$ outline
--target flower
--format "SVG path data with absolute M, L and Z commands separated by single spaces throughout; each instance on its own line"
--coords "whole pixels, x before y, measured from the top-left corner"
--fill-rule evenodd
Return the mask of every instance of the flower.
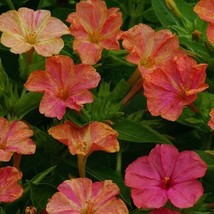
M 114 50 L 118 50 L 120 49 L 117 36 L 118 36 L 120 32 L 120 28 L 122 24 L 122 15 L 119 11 L 119 8 L 113 8 L 107 9 L 105 1 L 97 0 L 88 0 L 82 1 L 76 4 L 76 12 L 69 14 L 67 21 L 71 23 L 70 28 L 70 32 L 75 38 L 73 44 L 73 48 L 80 56 L 82 63 L 87 64 L 96 64 L 101 58 L 101 54 L 103 49 Z
M 155 209 L 148 214 L 181 214 L 181 212 L 173 210 L 171 210 L 167 208 L 158 208 L 160 209 Z
M 18 182 L 22 177 L 22 173 L 18 171 L 15 167 L 11 167 L 7 166 L 9 167 L 4 167 L 0 168 L 0 202 L 10 202 L 14 201 L 20 197 L 23 193 L 23 189 L 18 183 Z
M 190 105 L 197 97 L 197 93 L 205 90 L 208 86 L 205 82 L 206 74 L 206 70 L 207 64 L 196 64 L 196 61 L 191 58 L 184 55 L 183 56 L 179 55 L 181 56 L 176 56 L 167 63 L 164 67 L 155 69 L 153 72 L 146 76 L 143 84 L 144 90 L 144 94 L 147 98 L 147 105 L 150 112 L 154 117 L 159 115 L 168 120 L 174 121 L 178 119 L 184 107 Z
M 209 23 L 207 30 L 207 34 L 208 40 L 209 42 L 214 43 L 214 17 L 213 15 L 214 11 L 214 7 L 213 0 L 201 0 L 195 5 L 194 10 L 198 15 L 200 18 Z
M 57 18 L 51 17 L 50 11 L 46 10 L 39 10 L 35 11 L 31 9 L 27 8 L 19 8 L 18 11 L 14 10 L 11 10 L 0 15 L 0 31 L 2 32 L 1 43 L 7 47 L 11 48 L 11 53 L 21 54 L 30 50 L 34 48 L 37 53 L 43 56 L 50 56 L 54 54 L 58 54 L 64 45 L 63 41 L 60 37 L 65 34 L 69 34 L 69 30 L 65 24 Z
M 177 148 L 171 145 L 161 144 L 163 145 L 156 145 L 156 147 L 152 149 L 149 155 L 141 157 L 136 160 L 128 166 L 125 172 L 125 184 L 131 188 L 131 196 L 136 207 L 141 208 L 160 208 L 164 206 L 168 200 L 176 207 L 181 208 L 185 208 L 192 207 L 203 194 L 203 188 L 201 183 L 197 179 L 204 176 L 207 169 L 206 163 L 200 159 L 200 158 L 194 151 L 184 151 L 180 153 L 178 152 Z
M 91 93 L 88 89 L 95 88 L 98 84 L 100 80 L 100 76 L 92 66 L 80 64 L 74 66 L 73 60 L 67 56 L 57 55 L 59 56 L 53 56 L 46 59 L 46 71 L 38 70 L 31 73 L 25 85 L 26 89 L 30 91 L 45 93 L 41 101 L 39 109 L 40 113 L 48 117 L 57 117 L 60 121 L 65 113 L 66 107 L 79 111 L 85 103 L 90 103 L 93 101 L 93 97 Z
M 119 187 L 110 180 L 100 181 L 102 182 L 96 182 L 92 183 L 91 179 L 85 178 L 77 178 L 75 179 L 67 180 L 60 184 L 58 187 L 59 192 L 55 193 L 49 201 L 46 207 L 46 211 L 50 214 L 68 213 L 73 214 L 81 214 L 85 213 L 102 214 L 100 213 L 109 214 L 128 214 L 128 210 L 124 202 L 120 199 L 116 197 L 119 193 Z
M 27 154 L 32 154 L 35 152 L 36 146 L 34 142 L 29 137 L 33 136 L 33 132 L 29 127 L 28 125 L 21 121 L 15 121 L 17 120 L 12 121 L 8 121 L 4 118 L 0 116 L 0 131 L 1 129 L 0 136 L 0 161 L 9 161 L 14 152 L 18 153 L 19 154 L 24 154 L 29 155 Z
M 57 125 L 49 129 L 48 132 L 51 136 L 59 141 L 64 144 L 68 146 L 69 150 L 72 155 L 80 155 L 87 156 L 93 152 L 94 151 L 100 150 L 108 152 L 114 152 L 119 151 L 119 143 L 117 139 L 118 133 L 109 126 L 101 122 L 96 122 L 96 121 L 84 126 L 85 127 L 79 127 L 75 125 L 71 122 L 67 121 L 63 124 Z
M 126 31 L 121 34 L 122 44 L 123 46 L 129 53 L 126 59 L 129 62 L 137 65 L 143 77 L 148 73 L 149 73 L 154 69 L 161 66 L 171 58 L 181 52 L 179 49 L 179 41 L 176 35 L 171 33 L 169 30 L 162 30 L 155 32 L 150 26 L 143 24 L 138 24 Z
M 208 126 L 213 130 L 214 130 L 214 108 L 212 108 L 209 114 L 211 118 L 210 119 L 208 122 Z

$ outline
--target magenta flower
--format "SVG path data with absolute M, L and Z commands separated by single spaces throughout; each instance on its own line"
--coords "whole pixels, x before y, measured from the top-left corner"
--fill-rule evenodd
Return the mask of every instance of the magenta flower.
M 136 160 L 127 167 L 125 174 L 125 184 L 131 188 L 131 196 L 136 207 L 141 208 L 160 208 L 164 206 L 168 200 L 176 207 L 181 208 L 185 208 L 192 207 L 203 194 L 203 188 L 201 183 L 196 179 L 203 177 L 207 169 L 206 163 L 200 159 L 200 158 L 194 151 L 184 151 L 180 153 L 178 152 L 177 148 L 171 145 L 161 144 L 152 149 L 149 155 L 141 157 Z
M 120 28 L 122 24 L 122 15 L 119 11 L 119 8 L 113 8 L 107 9 L 105 1 L 97 0 L 87 0 L 85 1 L 81 1 L 76 4 L 76 12 L 70 14 L 67 19 L 68 22 L 71 23 L 70 28 L 70 32 L 75 38 L 73 45 L 73 50 L 77 51 L 80 56 L 82 63 L 87 64 L 96 64 L 101 58 L 101 54 L 103 49 L 114 50 L 118 50 L 120 49 L 117 36 L 120 34 Z
M 112 183 L 112 181 L 108 180 L 100 182 L 96 182 L 92 183 L 91 179 L 85 178 L 79 178 L 75 179 L 67 180 L 58 186 L 59 192 L 55 193 L 49 201 L 46 207 L 46 211 L 50 214 L 93 214 L 128 214 L 128 210 L 125 204 L 121 199 L 117 198 L 120 190 L 116 184 Z
M 28 125 L 21 121 L 8 121 L 4 118 L 0 116 L 0 131 L 1 129 L 0 136 L 0 161 L 9 161 L 14 152 L 18 153 L 19 154 L 25 154 L 27 155 L 32 154 L 35 152 L 36 146 L 34 142 L 29 137 L 33 136 L 33 132 L 29 127 Z
M 60 120 L 62 119 L 67 107 L 78 111 L 82 108 L 84 103 L 91 103 L 93 100 L 93 95 L 89 91 L 89 89 L 95 88 L 98 84 L 100 80 L 100 76 L 92 66 L 80 64 L 74 66 L 73 60 L 67 56 L 58 55 L 60 56 L 53 56 L 46 59 L 46 71 L 39 70 L 32 72 L 25 84 L 26 89 L 30 91 L 45 93 L 41 101 L 39 109 L 40 113 L 48 117 L 56 117 Z
M 197 93 L 205 90 L 209 86 L 205 83 L 206 75 L 206 70 L 207 64 L 197 64 L 195 60 L 185 55 L 179 55 L 181 56 L 176 56 L 161 68 L 156 69 L 151 73 L 147 75 L 144 79 L 143 85 L 144 89 L 144 94 L 147 98 L 147 105 L 148 109 L 153 116 L 160 116 L 168 120 L 174 121 L 178 119 L 178 118 L 182 112 L 184 107 L 190 105 L 195 101 L 197 97 Z
M 15 167 L 3 167 L 1 168 L 0 169 L 0 202 L 10 202 L 14 201 L 20 197 L 21 197 L 22 193 L 23 193 L 23 189 L 18 182 L 22 177 L 22 173 L 18 171 Z
M 39 10 L 35 11 L 31 9 L 27 8 L 19 8 L 18 11 L 14 10 L 9 11 L 1 14 L 0 19 L 0 31 L 3 32 L 1 38 L 1 43 L 7 47 L 11 48 L 11 52 L 18 54 L 21 54 L 30 50 L 34 48 L 37 53 L 43 56 L 50 56 L 54 54 L 58 54 L 64 45 L 63 41 L 60 37 L 65 34 L 69 34 L 69 30 L 65 24 L 57 18 L 51 17 L 50 11 L 46 10 Z

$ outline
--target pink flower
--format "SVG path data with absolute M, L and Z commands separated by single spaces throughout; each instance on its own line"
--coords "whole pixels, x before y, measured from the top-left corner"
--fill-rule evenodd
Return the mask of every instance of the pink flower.
M 73 49 L 79 53 L 82 63 L 87 64 L 96 64 L 101 58 L 101 53 L 104 48 L 110 50 L 119 50 L 119 44 L 117 38 L 120 32 L 120 28 L 122 24 L 122 15 L 119 11 L 119 8 L 113 8 L 107 9 L 105 1 L 97 0 L 88 0 L 82 1 L 76 4 L 76 12 L 70 14 L 67 19 L 68 22 L 71 23 L 70 28 L 70 32 L 75 38 L 73 45 Z
M 207 64 L 198 64 L 191 58 L 184 55 L 183 56 L 179 55 L 181 56 L 176 56 L 167 63 L 164 67 L 157 69 L 145 77 L 143 85 L 144 89 L 144 94 L 147 98 L 147 105 L 150 112 L 154 117 L 159 115 L 168 120 L 174 121 L 178 119 L 184 107 L 190 105 L 197 97 L 197 93 L 205 90 L 209 86 L 205 83 L 206 75 L 206 70 Z
M 181 212 L 168 209 L 169 208 L 158 208 L 160 209 L 155 209 L 148 214 L 181 214 Z
M 14 152 L 18 153 L 19 154 L 25 154 L 27 155 L 32 154 L 35 152 L 36 146 L 34 142 L 29 137 L 33 136 L 33 132 L 29 127 L 28 125 L 21 121 L 8 121 L 4 118 L 0 116 L 0 131 L 1 129 L 0 136 L 0 161 L 9 161 Z
M 213 0 L 201 0 L 195 5 L 194 10 L 199 16 L 199 17 L 205 21 L 209 22 L 209 24 L 207 30 L 207 34 L 208 40 L 212 43 L 214 43 L 214 15 L 213 17 L 214 11 L 214 7 Z
M 138 65 L 138 67 L 143 77 L 148 73 L 149 73 L 154 69 L 161 66 L 171 58 L 181 52 L 179 49 L 179 41 L 175 34 L 173 34 L 168 30 L 162 30 L 155 32 L 150 26 L 143 24 L 138 24 L 133 27 L 127 31 L 122 33 L 121 39 L 123 39 L 122 46 L 130 53 L 127 57 L 127 61 L 134 64 Z
M 112 181 L 108 180 L 100 182 L 96 182 L 92 183 L 91 179 L 85 178 L 79 178 L 75 179 L 67 180 L 58 186 L 59 192 L 55 193 L 49 201 L 46 207 L 46 211 L 51 214 L 68 214 L 66 213 L 75 214 L 91 213 L 96 214 L 128 214 L 128 210 L 125 204 L 121 199 L 117 198 L 120 190 L 116 184 L 112 183 Z
M 48 130 L 48 132 L 51 136 L 59 141 L 64 144 L 68 146 L 69 150 L 72 155 L 80 155 L 87 156 L 93 152 L 94 151 L 100 150 L 108 152 L 114 152 L 119 151 L 119 143 L 117 139 L 118 133 L 109 126 L 101 122 L 93 122 L 83 127 L 78 127 L 72 123 L 68 121 L 63 124 L 58 125 L 53 127 Z
M 159 145 L 152 149 L 149 155 L 141 157 L 136 160 L 127 167 L 125 174 L 125 184 L 131 188 L 131 196 L 136 207 L 141 208 L 160 208 L 164 206 L 168 200 L 176 207 L 181 208 L 185 208 L 192 207 L 203 194 L 203 188 L 201 183 L 197 179 L 204 176 L 207 169 L 207 166 L 194 151 L 184 151 L 179 153 L 175 146 L 163 144 Z
M 15 167 L 3 167 L 1 168 L 0 169 L 0 202 L 10 202 L 14 201 L 20 197 L 23 193 L 23 189 L 18 182 L 22 177 L 22 173 L 18 171 Z
M 45 93 L 41 101 L 39 109 L 40 113 L 48 117 L 56 117 L 60 120 L 62 119 L 67 107 L 79 111 L 83 106 L 83 104 L 93 102 L 93 97 L 88 89 L 95 88 L 98 84 L 100 80 L 100 76 L 92 66 L 80 64 L 74 66 L 73 60 L 67 56 L 53 56 L 46 59 L 46 71 L 39 70 L 32 72 L 25 84 L 26 89 L 30 91 Z
M 214 130 L 214 108 L 212 108 L 209 114 L 211 118 L 210 119 L 208 122 L 208 126 L 213 130 Z
M 11 52 L 18 54 L 21 54 L 30 50 L 34 48 L 37 53 L 44 56 L 50 56 L 54 54 L 58 54 L 64 45 L 63 41 L 60 37 L 65 34 L 69 34 L 69 30 L 65 24 L 58 19 L 51 16 L 50 12 L 47 10 L 39 10 L 35 11 L 31 9 L 25 8 L 19 8 L 18 11 L 14 10 L 9 11 L 4 13 L 0 15 L 0 31 L 2 32 L 1 43 L 7 47 L 11 48 Z

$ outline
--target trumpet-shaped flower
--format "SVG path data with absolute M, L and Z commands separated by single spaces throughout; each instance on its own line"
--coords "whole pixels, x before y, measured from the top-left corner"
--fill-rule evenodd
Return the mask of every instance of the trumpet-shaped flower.
M 143 77 L 148 73 L 150 73 L 153 69 L 161 66 L 171 58 L 181 52 L 179 49 L 179 41 L 175 34 L 173 34 L 168 30 L 162 30 L 155 32 L 150 26 L 143 24 L 138 24 L 133 27 L 127 31 L 121 34 L 122 44 L 125 49 L 129 52 L 129 54 L 126 59 L 131 63 L 138 65 L 138 67 Z
M 9 161 L 14 152 L 18 153 L 19 154 L 28 154 L 26 155 L 32 154 L 35 152 L 36 146 L 34 142 L 29 137 L 33 136 L 33 132 L 29 127 L 28 125 L 21 121 L 8 121 L 4 118 L 0 116 L 0 131 L 1 129 L 0 136 L 0 161 Z
M 120 190 L 117 185 L 110 180 L 106 180 L 101 182 L 96 182 L 92 183 L 91 179 L 85 178 L 78 178 L 76 179 L 66 180 L 58 186 L 59 192 L 55 193 L 49 201 L 46 207 L 46 211 L 50 214 L 64 214 L 68 213 L 73 214 L 84 214 L 88 213 L 99 214 L 128 214 L 128 210 L 125 204 L 121 199 L 117 198 Z
M 197 93 L 205 90 L 208 86 L 205 82 L 206 74 L 205 69 L 206 71 L 207 64 L 198 64 L 191 58 L 185 55 L 181 56 L 181 55 L 175 57 L 168 62 L 164 67 L 155 69 L 152 73 L 148 74 L 144 80 L 143 86 L 144 88 L 144 94 L 147 98 L 147 105 L 150 112 L 154 117 L 159 115 L 168 120 L 174 121 L 178 119 L 184 107 L 190 105 L 197 97 Z
M 214 43 L 214 7 L 213 0 L 201 0 L 195 5 L 194 10 L 199 16 L 200 18 L 209 23 L 207 30 L 207 34 L 208 40 L 212 43 Z
M 15 167 L 3 167 L 1 168 L 0 169 L 0 202 L 10 202 L 14 201 L 20 197 L 21 197 L 22 193 L 23 193 L 23 189 L 18 182 L 22 177 L 22 173 L 18 171 Z
M 0 19 L 0 31 L 2 32 L 1 43 L 7 47 L 11 48 L 11 52 L 18 54 L 21 54 L 30 50 L 34 48 L 37 53 L 44 56 L 50 56 L 54 54 L 58 54 L 64 45 L 63 41 L 60 37 L 65 34 L 69 34 L 69 30 L 65 24 L 57 18 L 51 17 L 50 11 L 46 10 L 39 10 L 35 11 L 31 9 L 27 8 L 19 8 L 18 11 L 14 10 L 9 11 L 1 14 Z
M 87 156 L 93 152 L 94 151 L 100 150 L 108 152 L 114 152 L 119 151 L 119 143 L 117 139 L 118 133 L 109 126 L 101 122 L 93 122 L 83 127 L 78 127 L 69 121 L 67 121 L 63 124 L 61 124 L 53 127 L 48 130 L 48 131 L 51 136 L 59 141 L 64 144 L 68 146 L 69 150 L 72 155 L 80 155 Z
M 181 214 L 181 212 L 173 210 L 171 210 L 167 208 L 158 208 L 160 209 L 155 209 L 148 214 Z
M 118 36 L 120 32 L 120 28 L 122 24 L 122 15 L 119 11 L 119 8 L 113 8 L 107 9 L 105 1 L 97 0 L 88 0 L 82 1 L 76 4 L 76 12 L 70 14 L 67 19 L 68 22 L 71 23 L 70 28 L 70 32 L 75 38 L 73 45 L 73 49 L 79 53 L 82 63 L 87 64 L 96 64 L 101 58 L 101 54 L 103 49 L 114 50 L 119 50 Z
M 149 155 L 141 157 L 136 160 L 127 167 L 125 174 L 125 184 L 131 188 L 131 196 L 135 205 L 139 208 L 160 208 L 164 206 L 168 200 L 176 207 L 181 208 L 185 208 L 192 207 L 203 194 L 203 188 L 201 183 L 196 179 L 203 177 L 207 169 L 206 163 L 200 159 L 200 158 L 194 151 L 184 151 L 180 153 L 178 152 L 177 148 L 171 145 L 161 144 L 152 149 Z
M 40 113 L 48 117 L 57 117 L 60 121 L 65 113 L 67 107 L 78 111 L 82 108 L 84 103 L 90 103 L 93 101 L 93 97 L 91 93 L 88 89 L 95 88 L 98 84 L 100 80 L 100 76 L 92 66 L 80 64 L 74 66 L 73 60 L 67 56 L 58 55 L 60 56 L 53 56 L 46 59 L 46 71 L 39 70 L 32 72 L 25 84 L 26 89 L 30 91 L 45 93 L 42 98 L 39 109 Z

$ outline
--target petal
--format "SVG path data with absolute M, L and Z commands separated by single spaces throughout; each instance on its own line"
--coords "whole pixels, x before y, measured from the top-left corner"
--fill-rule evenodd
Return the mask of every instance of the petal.
M 22 25 L 20 18 L 17 11 L 13 10 L 11 10 L 1 14 L 0 19 L 0 30 L 1 32 L 5 32 L 7 34 L 15 36 L 13 37 L 23 38 L 25 36 L 25 32 Z
M 11 48 L 10 52 L 17 54 L 21 54 L 28 51 L 33 48 L 33 45 L 32 45 L 28 43 L 24 40 L 18 36 L 12 34 L 4 33 L 3 31 L 1 39 L 1 43 L 5 46 L 9 48 Z
M 167 192 L 168 197 L 171 202 L 175 207 L 182 208 L 188 208 L 194 206 L 194 205 L 203 194 L 203 189 L 202 185 L 199 181 L 195 180 L 191 180 L 191 181 L 184 182 L 173 185 Z
M 191 180 L 197 179 L 204 176 L 206 172 L 207 168 L 207 166 L 205 162 L 200 159 L 199 155 L 192 151 L 184 151 L 179 154 L 174 170 L 174 171 L 172 175 L 172 179 L 173 183 L 177 184 L 178 183 L 185 182 Z
M 0 161 L 6 162 L 10 161 L 11 157 L 12 157 L 13 153 L 12 151 L 8 151 L 4 149 L 0 149 Z
M 167 208 L 163 207 L 163 208 L 156 209 L 150 212 L 149 214 L 181 214 L 181 212 L 173 210 L 171 210 Z
M 209 114 L 211 118 L 210 119 L 208 122 L 208 126 L 213 130 L 214 130 L 214 108 L 212 108 Z
M 10 202 L 14 201 L 20 197 L 23 193 L 23 189 L 18 183 L 18 182 L 22 177 L 22 173 L 18 171 L 15 167 L 4 167 L 0 168 L 0 202 Z
M 136 207 L 145 209 L 158 208 L 163 207 L 166 203 L 168 199 L 167 194 L 166 196 L 166 191 L 164 190 L 159 187 L 147 187 L 149 188 L 135 189 L 131 189 L 131 196 Z
M 34 46 L 36 52 L 41 55 L 46 57 L 51 56 L 54 54 L 58 54 L 64 46 L 64 43 L 62 39 L 60 38 L 52 38 L 54 39 L 50 39 L 37 42 Z
M 209 42 L 214 43 L 214 24 L 212 23 L 208 25 L 207 30 L 207 34 L 208 40 Z
M 78 53 L 83 64 L 88 64 L 92 65 L 97 63 L 101 58 L 101 56 L 102 48 L 101 48 L 96 44 L 92 43 L 88 41 L 83 41 L 75 39 L 73 45 L 73 49 L 78 52 Z
M 214 5 L 212 0 L 201 0 L 195 5 L 194 10 L 200 17 L 202 19 L 209 22 L 214 22 Z
M 88 1 L 82 1 L 76 4 L 76 11 L 81 23 L 82 23 L 87 30 L 87 31 L 91 32 L 96 31 L 100 31 L 106 19 L 107 12 L 107 8 L 105 2 L 106 1 L 96 0 L 90 0 Z
M 62 119 L 64 115 L 66 110 L 66 106 L 64 101 L 49 93 L 45 93 L 40 103 L 39 109 L 40 113 L 45 115 L 47 117 L 57 117 L 58 120 L 60 120 Z
M 153 149 L 151 151 L 148 158 L 150 163 L 155 167 L 161 177 L 162 178 L 167 177 L 171 177 L 172 173 L 176 170 L 174 169 L 177 162 L 176 162 L 179 155 L 178 151 L 176 147 L 169 145 L 163 144 L 161 145 L 155 145 L 157 146 Z
M 24 85 L 27 90 L 35 92 L 40 92 L 51 91 L 53 83 L 52 84 L 49 76 L 47 72 L 43 71 L 35 71 L 31 73 L 26 82 Z

